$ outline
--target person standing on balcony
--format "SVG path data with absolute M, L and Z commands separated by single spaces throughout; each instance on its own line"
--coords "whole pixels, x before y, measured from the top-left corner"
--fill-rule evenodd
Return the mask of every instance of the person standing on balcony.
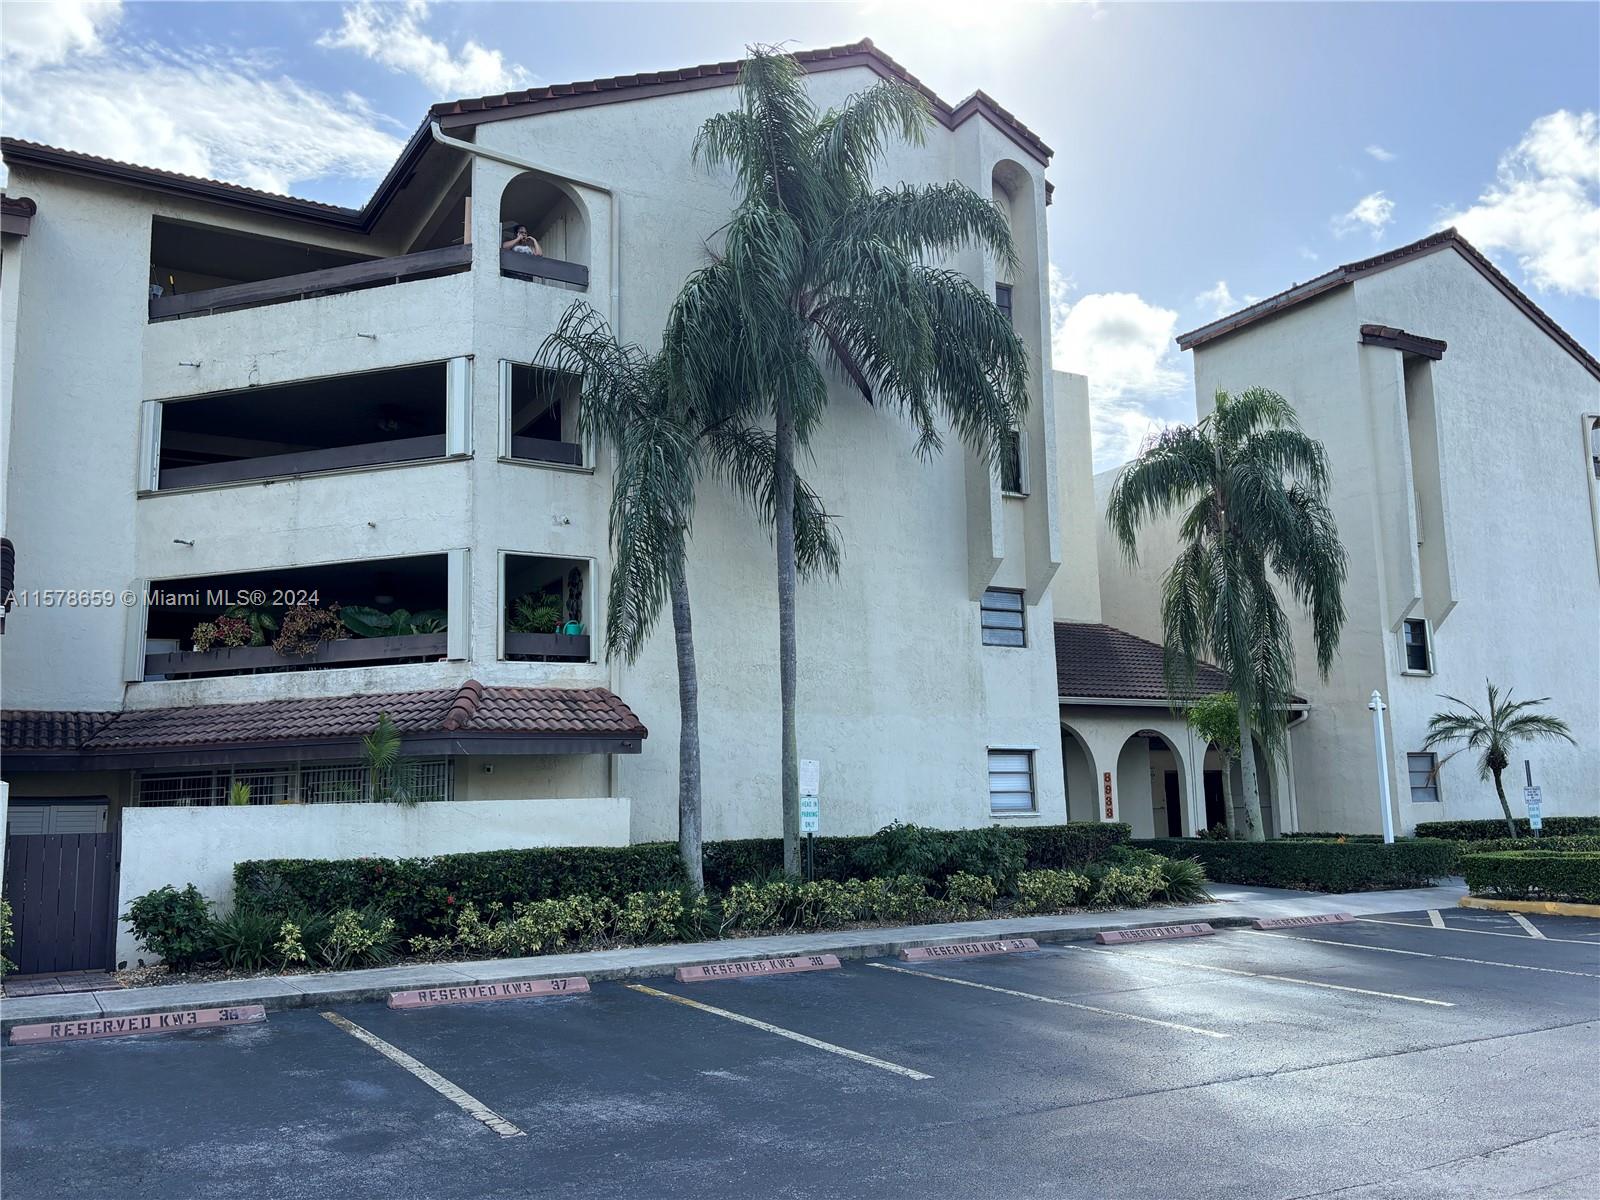
M 542 248 L 536 238 L 529 234 L 525 225 L 517 224 L 513 236 L 502 243 L 502 248 L 536 256 L 543 256 Z

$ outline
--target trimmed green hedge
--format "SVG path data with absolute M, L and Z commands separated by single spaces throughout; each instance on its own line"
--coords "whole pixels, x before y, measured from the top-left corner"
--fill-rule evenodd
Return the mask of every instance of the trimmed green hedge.
M 1422 822 L 1414 828 L 1417 838 L 1444 839 L 1470 841 L 1506 839 L 1506 822 L 1501 818 L 1492 819 Z M 1546 836 L 1589 835 L 1600 835 L 1600 816 L 1548 816 L 1542 820 L 1542 834 Z M 1516 818 L 1514 822 L 1520 837 L 1531 836 L 1532 830 L 1528 818 Z
M 1454 872 L 1457 848 L 1450 842 L 1407 839 L 1388 846 L 1381 843 L 1319 841 L 1303 839 L 1249 842 L 1172 839 L 1135 840 L 1132 844 L 1174 858 L 1199 858 L 1211 881 L 1327 892 L 1348 892 L 1425 886 Z
M 1568 901 L 1600 905 L 1600 852 L 1505 851 L 1465 854 L 1460 861 L 1471 894 L 1526 899 Z
M 505 850 L 407 859 L 255 860 L 238 863 L 233 871 L 237 893 L 276 909 L 303 908 L 320 913 L 378 905 L 394 917 L 404 935 L 427 934 L 447 925 L 451 914 L 470 901 L 479 908 L 580 895 L 622 903 L 630 893 L 674 890 L 685 885 L 674 843 L 650 843 L 617 848 L 594 847 Z M 939 830 L 897 825 L 870 836 L 815 838 L 815 878 L 842 881 L 908 873 L 941 882 L 959 871 L 986 876 L 1008 889 L 1020 870 L 1075 868 L 1096 860 L 1130 839 L 1127 824 L 1083 822 L 1015 829 L 996 826 L 967 830 Z M 703 852 L 707 888 L 724 893 L 737 883 L 763 880 L 782 870 L 782 841 L 775 838 L 709 842 Z

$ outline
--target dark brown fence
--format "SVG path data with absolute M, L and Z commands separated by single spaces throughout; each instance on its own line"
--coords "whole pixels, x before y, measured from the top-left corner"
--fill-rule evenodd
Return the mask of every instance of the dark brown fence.
M 118 833 L 104 833 L 11 835 L 6 838 L 4 893 L 11 905 L 14 943 L 8 954 L 21 975 L 112 968 L 114 963 L 118 886 Z

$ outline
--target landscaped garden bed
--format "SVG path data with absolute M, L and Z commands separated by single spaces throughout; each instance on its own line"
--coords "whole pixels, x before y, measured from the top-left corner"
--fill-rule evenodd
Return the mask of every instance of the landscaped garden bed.
M 1436 839 L 1407 839 L 1392 843 L 1297 838 L 1262 842 L 1167 839 L 1140 840 L 1132 844 L 1164 855 L 1198 858 L 1211 881 L 1335 893 L 1422 887 L 1453 874 L 1456 869 L 1456 844 Z
M 1484 853 L 1466 853 L 1461 858 L 1462 871 L 1472 895 L 1508 899 L 1533 900 L 1600 904 L 1600 851 L 1538 851 L 1516 850 Z
M 673 845 L 501 851 L 418 859 L 284 860 L 239 863 L 234 909 L 221 917 L 195 888 L 164 887 L 134 901 L 128 917 L 146 949 L 165 960 L 162 968 L 140 966 L 121 975 L 129 986 L 263 974 L 345 969 L 391 963 L 512 957 L 651 944 L 1192 902 L 1206 899 L 1203 871 L 1194 863 L 1131 848 L 1126 826 L 1086 823 L 1018 832 L 998 828 L 946 832 L 896 824 L 871 837 L 817 839 L 815 880 L 801 881 L 781 876 L 781 841 L 766 838 L 708 844 L 706 850 L 707 892 L 696 894 L 684 884 Z

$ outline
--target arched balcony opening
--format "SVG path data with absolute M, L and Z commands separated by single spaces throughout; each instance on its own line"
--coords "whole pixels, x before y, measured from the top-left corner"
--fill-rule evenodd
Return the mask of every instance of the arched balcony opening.
M 590 229 L 582 205 L 573 192 L 544 175 L 526 171 L 512 179 L 502 194 L 500 212 L 501 269 L 502 275 L 584 291 L 588 286 Z

